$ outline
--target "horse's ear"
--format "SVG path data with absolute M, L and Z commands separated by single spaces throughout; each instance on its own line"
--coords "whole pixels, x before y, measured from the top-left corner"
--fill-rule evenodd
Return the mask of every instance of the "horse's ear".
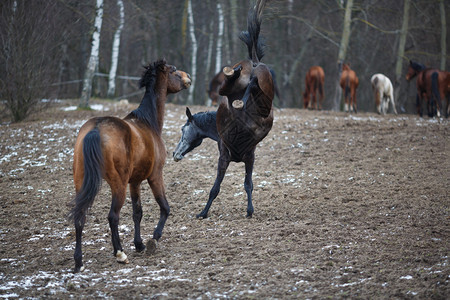
M 187 106 L 186 109 L 186 114 L 188 118 L 189 121 L 191 122 L 193 119 L 193 117 L 189 108 Z

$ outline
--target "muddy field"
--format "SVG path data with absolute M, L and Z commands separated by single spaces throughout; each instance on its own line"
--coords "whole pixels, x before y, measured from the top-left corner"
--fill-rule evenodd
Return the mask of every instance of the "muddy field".
M 135 106 L 116 106 L 110 102 L 97 101 L 97 111 L 81 112 L 69 109 L 77 102 L 58 102 L 45 112 L 24 123 L 1 125 L 0 142 L 0 298 L 201 298 L 269 298 L 318 299 L 329 298 L 444 299 L 449 297 L 450 206 L 450 125 L 448 120 L 422 119 L 412 115 L 382 116 L 370 113 L 349 114 L 291 109 L 276 110 L 274 128 L 257 148 L 254 176 L 254 217 L 246 220 L 246 197 L 243 186 L 244 164 L 231 164 L 218 197 L 213 204 L 208 219 L 200 220 L 195 218 L 204 205 L 215 178 L 218 151 L 215 142 L 207 140 L 182 161 L 174 162 L 171 155 L 180 137 L 180 128 L 185 123 L 184 107 L 167 104 L 164 134 L 168 155 L 165 171 L 166 192 L 171 208 L 171 214 L 155 254 L 135 253 L 133 243 L 133 224 L 129 197 L 121 213 L 120 233 L 130 264 L 117 264 L 113 255 L 107 216 L 110 204 L 110 189 L 105 183 L 88 217 L 84 233 L 84 273 L 73 274 L 74 229 L 67 219 L 68 203 L 74 195 L 72 176 L 73 147 L 78 128 L 90 117 L 96 115 L 124 115 Z M 147 184 L 142 183 L 144 213 L 142 228 L 144 241 L 150 239 L 160 213 Z M 191 107 L 192 112 L 205 111 L 207 107 Z

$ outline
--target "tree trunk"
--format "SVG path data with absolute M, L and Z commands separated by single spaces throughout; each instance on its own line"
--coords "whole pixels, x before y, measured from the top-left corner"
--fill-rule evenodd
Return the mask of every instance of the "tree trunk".
M 340 44 L 337 64 L 338 72 L 334 101 L 332 109 L 335 111 L 339 111 L 340 108 L 341 96 L 342 95 L 340 85 L 339 83 L 342 72 L 342 65 L 345 59 L 350 37 L 351 29 L 351 15 L 353 3 L 353 0 L 348 0 L 346 5 L 344 19 L 344 25 Z
M 217 5 L 218 17 L 219 17 L 218 26 L 218 33 L 216 51 L 216 57 L 215 74 L 217 74 L 220 70 L 221 72 L 222 63 L 222 59 L 221 61 L 222 55 L 222 45 L 224 26 L 224 17 L 222 8 L 220 3 L 218 1 Z
M 441 0 L 439 2 L 440 7 L 441 23 L 441 50 L 440 69 L 442 70 L 446 70 L 446 36 L 447 32 L 446 21 L 445 7 L 444 2 L 445 1 Z
M 92 82 L 95 71 L 98 65 L 99 57 L 100 35 L 102 22 L 103 12 L 103 0 L 97 0 L 96 9 L 96 15 L 94 25 L 94 31 L 92 37 L 92 46 L 88 64 L 85 73 L 83 83 L 83 87 L 79 107 L 82 108 L 89 108 L 89 100 L 92 88 Z
M 400 82 L 402 74 L 402 68 L 404 56 L 405 47 L 408 30 L 409 14 L 410 4 L 410 0 L 405 0 L 404 5 L 403 17 L 402 28 L 401 28 L 399 44 L 396 64 L 395 71 L 394 94 L 394 98 L 396 102 L 400 105 L 400 111 L 406 111 L 404 105 L 406 101 L 399 98 L 400 86 Z
M 115 82 L 118 62 L 119 57 L 120 41 L 121 32 L 123 28 L 124 24 L 124 20 L 125 18 L 123 0 L 117 0 L 117 5 L 119 8 L 120 21 L 119 26 L 116 31 L 114 35 L 113 45 L 112 48 L 111 65 L 109 77 L 107 96 L 110 98 L 114 97 L 115 93 L 116 86 Z
M 192 5 L 191 0 L 188 0 L 188 14 L 189 32 L 191 40 L 192 46 L 191 67 L 191 79 L 194 84 L 193 85 L 189 91 L 189 94 L 187 103 L 191 106 L 194 102 L 194 95 L 196 78 L 197 66 L 197 41 L 195 36 L 194 17 L 193 19 Z

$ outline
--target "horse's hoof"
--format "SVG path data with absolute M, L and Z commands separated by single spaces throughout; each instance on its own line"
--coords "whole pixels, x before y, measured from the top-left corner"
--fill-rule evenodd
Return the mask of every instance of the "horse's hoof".
M 125 264 L 128 264 L 129 262 L 129 261 L 126 254 L 123 252 L 119 250 L 118 252 L 117 250 L 116 256 L 117 262 Z
M 82 266 L 80 267 L 75 267 L 74 272 L 75 273 L 83 272 L 85 268 L 86 267 Z
M 234 100 L 232 104 L 233 108 L 240 110 L 243 108 L 244 104 L 245 103 L 241 100 Z
M 135 244 L 136 253 L 137 252 L 141 252 L 145 250 L 146 248 L 144 244 L 142 243 L 137 243 L 139 244 Z
M 147 243 L 147 247 L 146 254 L 149 255 L 153 255 L 156 251 L 157 246 L 156 241 L 155 239 L 150 239 Z
M 201 213 L 195 216 L 197 217 L 195 218 L 200 219 L 206 219 L 207 218 L 207 214 Z

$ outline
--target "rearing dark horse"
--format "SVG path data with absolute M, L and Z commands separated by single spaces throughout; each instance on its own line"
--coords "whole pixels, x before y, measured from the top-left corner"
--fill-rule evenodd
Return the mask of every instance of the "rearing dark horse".
M 253 189 L 252 174 L 255 157 L 255 149 L 257 144 L 268 134 L 272 127 L 273 119 L 272 103 L 274 96 L 274 85 L 270 69 L 264 64 L 260 62 L 264 54 L 263 49 L 264 45 L 259 38 L 262 12 L 266 2 L 265 0 L 258 0 L 255 6 L 250 9 L 247 22 L 248 30 L 240 34 L 240 39 L 246 43 L 248 49 L 249 59 L 241 61 L 233 66 L 224 68 L 225 79 L 219 91 L 220 95 L 227 96 L 221 102 L 217 110 L 216 123 L 220 139 L 218 143 L 220 154 L 218 162 L 217 176 L 213 187 L 210 192 L 208 201 L 202 212 L 196 218 L 206 218 L 212 202 L 217 196 L 220 190 L 220 186 L 230 162 L 244 162 L 246 172 L 244 184 L 248 199 L 247 210 L 247 217 L 251 217 L 254 211 L 252 200 L 252 193 Z

